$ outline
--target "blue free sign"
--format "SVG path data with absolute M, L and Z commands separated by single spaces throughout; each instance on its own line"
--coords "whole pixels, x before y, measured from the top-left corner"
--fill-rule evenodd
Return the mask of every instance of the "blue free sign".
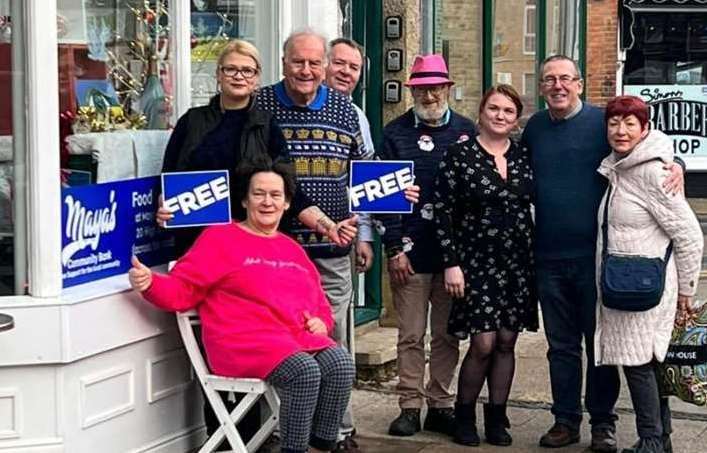
M 157 226 L 155 218 L 159 185 L 159 177 L 153 176 L 144 178 L 66 188 L 62 190 L 62 285 L 66 288 L 126 273 L 131 267 L 130 259 L 133 254 L 148 266 L 167 263 L 173 251 L 174 241 L 170 234 Z
M 412 203 L 406 200 L 404 194 L 404 189 L 414 184 L 414 163 L 410 161 L 351 161 L 349 196 L 351 212 L 370 213 L 412 213 Z
M 231 217 L 229 183 L 228 172 L 224 170 L 217 171 L 162 173 L 162 183 L 164 202 L 163 206 L 175 216 L 166 224 L 166 228 L 199 226 L 230 223 Z

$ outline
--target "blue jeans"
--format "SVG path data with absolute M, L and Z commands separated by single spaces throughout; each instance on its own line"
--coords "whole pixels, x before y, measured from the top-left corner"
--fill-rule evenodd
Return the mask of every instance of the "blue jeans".
M 582 418 L 581 396 L 582 388 L 582 339 L 584 338 L 587 359 L 586 376 L 585 405 L 590 415 L 590 424 L 615 426 L 616 416 L 614 406 L 619 396 L 620 382 L 617 368 L 612 366 L 594 366 L 594 338 L 597 300 L 594 256 L 570 260 L 552 260 L 539 262 L 537 266 L 538 291 L 546 336 L 549 346 L 548 355 L 553 402 L 552 412 L 557 422 L 565 424 L 573 428 L 578 428 Z

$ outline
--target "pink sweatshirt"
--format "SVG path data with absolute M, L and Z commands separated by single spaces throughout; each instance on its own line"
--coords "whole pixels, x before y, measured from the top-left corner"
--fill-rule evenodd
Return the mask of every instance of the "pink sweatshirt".
M 202 323 L 202 336 L 209 364 L 214 373 L 227 376 L 265 378 L 286 358 L 300 351 L 318 351 L 336 344 L 329 336 L 313 334 L 306 329 L 305 322 L 308 316 L 321 318 L 330 333 L 334 323 L 330 306 L 322 289 L 318 272 L 301 247 L 295 241 L 280 233 L 272 237 L 257 236 L 234 223 L 206 228 L 191 248 L 177 263 L 169 275 L 154 273 L 151 287 L 143 293 L 144 298 L 165 310 L 182 311 L 197 307 Z

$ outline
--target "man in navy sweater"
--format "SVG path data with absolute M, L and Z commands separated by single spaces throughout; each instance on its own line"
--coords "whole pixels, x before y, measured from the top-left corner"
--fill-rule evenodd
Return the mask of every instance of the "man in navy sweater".
M 410 87 L 414 101 L 414 107 L 384 127 L 384 146 L 379 155 L 382 160 L 414 160 L 415 183 L 420 187 L 420 198 L 411 214 L 403 216 L 381 216 L 386 231 L 382 238 L 385 246 L 399 332 L 397 345 L 399 382 L 398 388 L 401 413 L 390 425 L 389 434 L 400 436 L 411 436 L 420 430 L 420 411 L 426 396 L 428 409 L 424 426 L 426 430 L 449 433 L 454 425 L 453 405 L 455 397 L 450 388 L 459 353 L 457 340 L 447 334 L 447 323 L 451 302 L 444 286 L 444 269 L 434 227 L 432 197 L 432 184 L 441 158 L 450 144 L 470 139 L 476 135 L 476 129 L 470 120 L 452 111 L 447 102 L 452 81 L 448 77 L 448 71 L 442 56 L 430 55 L 416 58 L 406 85 Z M 425 389 L 424 383 L 425 369 L 424 340 L 427 322 L 428 304 L 431 308 L 431 333 L 430 379 Z
M 548 354 L 555 423 L 540 439 L 540 446 L 556 448 L 579 442 L 579 427 L 582 417 L 581 397 L 582 381 L 582 338 L 584 338 L 587 361 L 585 405 L 590 415 L 593 452 L 617 452 L 614 406 L 619 394 L 619 377 L 616 367 L 594 365 L 594 339 L 596 305 L 595 254 L 597 227 L 597 210 L 607 183 L 596 171 L 601 161 L 611 151 L 608 144 L 603 110 L 579 100 L 584 86 L 576 61 L 557 54 L 547 58 L 540 67 L 540 88 L 549 109 L 534 114 L 526 125 L 522 140 L 531 152 L 536 186 L 535 216 L 536 228 L 535 252 L 536 256 L 538 291 L 549 349 Z M 682 189 L 682 171 L 679 165 L 671 164 L 666 168 L 671 174 L 664 185 L 674 192 Z

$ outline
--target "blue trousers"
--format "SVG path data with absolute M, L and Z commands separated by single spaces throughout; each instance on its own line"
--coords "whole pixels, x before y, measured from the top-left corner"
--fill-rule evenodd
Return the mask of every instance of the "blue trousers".
M 585 406 L 590 415 L 590 424 L 615 426 L 617 417 L 613 409 L 620 391 L 620 382 L 617 368 L 612 366 L 594 366 L 594 339 L 597 297 L 595 275 L 595 259 L 593 256 L 579 259 L 542 261 L 537 264 L 537 283 L 545 331 L 549 347 L 548 354 L 553 401 L 552 412 L 558 422 L 577 429 L 582 419 L 581 395 L 582 391 L 582 339 L 584 342 L 587 362 L 586 371 Z

